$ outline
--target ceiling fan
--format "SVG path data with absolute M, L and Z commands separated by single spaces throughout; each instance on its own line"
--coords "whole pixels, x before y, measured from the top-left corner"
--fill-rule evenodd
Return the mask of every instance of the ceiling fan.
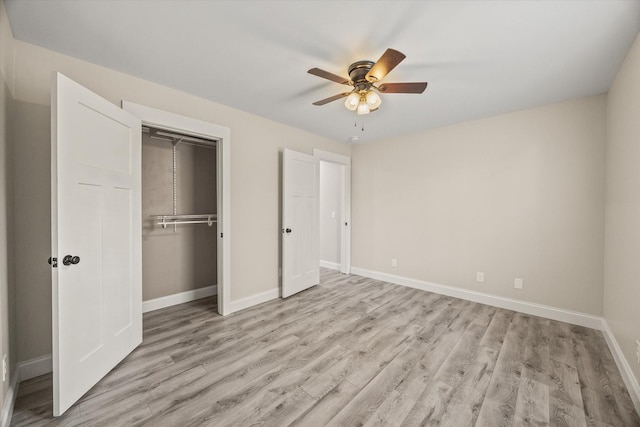
M 378 93 L 413 93 L 418 94 L 423 93 L 427 86 L 427 82 L 383 83 L 376 86 L 382 79 L 402 61 L 407 57 L 395 49 L 387 49 L 377 62 L 365 60 L 355 62 L 348 67 L 349 79 L 337 75 L 318 68 L 311 68 L 307 73 L 342 84 L 354 87 L 351 91 L 342 93 L 314 102 L 313 105 L 321 106 L 347 96 L 345 103 L 346 108 L 359 114 L 367 114 L 372 111 L 376 111 L 383 101 Z

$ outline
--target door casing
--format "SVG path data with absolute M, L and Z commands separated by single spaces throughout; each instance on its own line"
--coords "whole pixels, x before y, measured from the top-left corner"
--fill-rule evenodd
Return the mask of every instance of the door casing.
M 351 158 L 349 157 L 318 149 L 314 148 L 313 155 L 321 161 L 329 162 L 339 164 L 344 166 L 344 175 L 342 181 L 343 185 L 342 194 L 342 206 L 341 219 L 342 221 L 340 237 L 341 247 L 341 265 L 340 272 L 346 274 L 350 274 L 351 270 Z
M 145 106 L 127 101 L 122 101 L 122 108 L 141 119 L 143 125 L 210 139 L 217 140 L 216 154 L 218 231 L 217 240 L 217 271 L 218 279 L 217 287 L 218 313 L 224 316 L 231 313 L 230 295 L 231 281 L 231 257 L 230 242 L 231 238 L 230 215 L 230 149 L 231 137 L 229 128 L 189 117 Z

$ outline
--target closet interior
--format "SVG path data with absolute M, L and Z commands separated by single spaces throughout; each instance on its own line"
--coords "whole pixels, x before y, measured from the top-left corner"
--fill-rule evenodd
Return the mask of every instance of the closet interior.
M 142 276 L 143 302 L 154 299 L 211 286 L 217 284 L 217 250 L 216 141 L 166 130 L 143 126 L 142 139 Z

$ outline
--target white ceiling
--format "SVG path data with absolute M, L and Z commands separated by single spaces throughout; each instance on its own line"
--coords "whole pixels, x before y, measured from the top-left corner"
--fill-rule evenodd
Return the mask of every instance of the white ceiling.
M 640 0 L 499 1 L 265 1 L 4 0 L 15 38 L 174 88 L 346 143 L 351 136 L 358 136 L 362 143 L 425 129 L 607 91 L 611 81 L 640 30 Z M 385 94 L 379 111 L 364 117 L 364 132 L 354 126 L 354 116 L 340 100 L 318 108 L 311 103 L 349 88 L 306 73 L 314 66 L 347 77 L 347 65 L 357 60 L 377 60 L 389 46 L 402 52 L 408 57 L 382 81 L 386 82 L 429 81 L 425 94 Z

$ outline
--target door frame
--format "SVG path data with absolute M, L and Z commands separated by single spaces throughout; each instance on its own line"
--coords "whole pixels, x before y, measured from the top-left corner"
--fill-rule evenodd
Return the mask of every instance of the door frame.
M 341 256 L 341 265 L 340 269 L 341 273 L 347 274 L 351 274 L 351 158 L 346 156 L 314 148 L 313 155 L 321 161 L 330 162 L 344 166 L 344 175 L 342 181 L 342 196 L 341 219 L 341 223 L 346 225 L 340 226 Z
M 231 254 L 230 245 L 231 241 L 230 224 L 230 146 L 231 140 L 229 128 L 208 122 L 122 100 L 122 108 L 141 119 L 143 125 L 216 140 L 218 141 L 216 149 L 217 209 L 217 222 L 218 228 L 217 243 L 217 289 L 218 311 L 223 316 L 231 313 L 230 295 L 231 281 Z

